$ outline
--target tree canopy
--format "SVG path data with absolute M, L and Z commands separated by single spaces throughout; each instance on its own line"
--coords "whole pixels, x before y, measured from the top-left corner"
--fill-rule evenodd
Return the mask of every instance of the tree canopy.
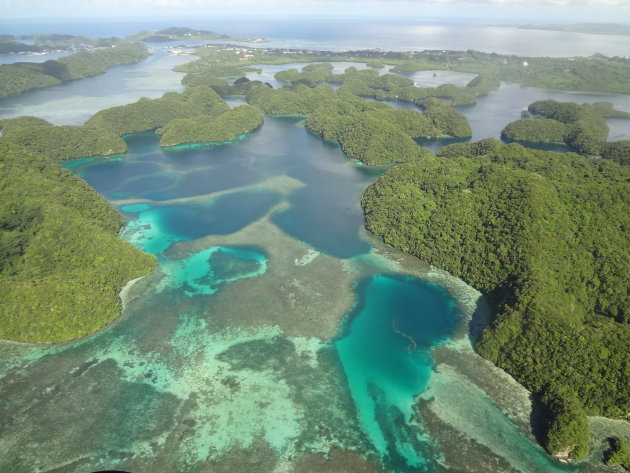
M 531 116 L 544 118 L 525 118 L 508 124 L 502 131 L 502 137 L 512 140 L 527 142 L 564 142 L 568 145 L 585 154 L 598 155 L 606 149 L 609 153 L 614 154 L 614 149 L 621 149 L 615 146 L 611 148 L 606 144 L 609 130 L 604 118 L 612 117 L 621 118 L 630 118 L 630 113 L 615 110 L 609 102 L 600 102 L 592 104 L 579 104 L 571 102 L 565 103 L 552 100 L 544 100 L 531 103 L 527 109 Z
M 149 56 L 147 48 L 141 43 L 120 43 L 112 46 L 89 52 L 80 52 L 54 60 L 50 60 L 40 63 L 21 62 L 10 64 L 0 65 L 0 98 L 21 93 L 30 89 L 54 85 L 71 80 L 79 79 L 104 73 L 110 68 L 114 66 L 142 61 Z
M 29 342 L 60 342 L 78 338 L 102 328 L 120 315 L 121 307 L 119 292 L 126 283 L 151 271 L 155 264 L 155 258 L 134 248 L 130 243 L 116 237 L 124 219 L 108 203 L 84 182 L 69 171 L 61 168 L 49 158 L 3 139 L 0 142 L 0 168 L 2 172 L 2 184 L 0 190 L 0 338 Z
M 33 117 L 20 117 L 15 119 L 0 120 L 0 128 L 4 134 L 0 140 L 9 141 L 26 147 L 35 152 L 44 154 L 57 162 L 61 162 L 72 159 L 84 157 L 113 155 L 123 153 L 127 150 L 127 145 L 119 136 L 107 130 L 89 126 L 53 126 L 43 120 Z
M 628 169 L 606 159 L 593 160 L 569 153 L 564 155 L 527 149 L 517 144 L 503 145 L 493 139 L 478 143 L 449 145 L 442 149 L 437 160 L 419 160 L 390 169 L 366 190 L 362 200 L 367 227 L 387 242 L 461 278 L 488 295 L 496 309 L 496 319 L 484 331 L 476 345 L 480 354 L 502 367 L 533 392 L 540 392 L 555 413 L 548 426 L 545 447 L 552 453 L 568 450 L 573 458 L 582 458 L 586 450 L 584 415 L 620 416 L 630 411 L 630 347 L 627 342 L 630 332 L 630 275 L 627 270 L 630 260 L 628 245 L 630 190 Z

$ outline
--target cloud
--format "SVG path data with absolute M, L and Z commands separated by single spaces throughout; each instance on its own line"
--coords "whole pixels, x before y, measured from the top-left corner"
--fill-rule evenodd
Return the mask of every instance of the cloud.
M 394 14 L 409 18 L 425 14 L 447 17 L 496 17 L 500 15 L 518 21 L 526 15 L 536 14 L 540 18 L 556 18 L 559 13 L 562 21 L 603 21 L 618 22 L 630 13 L 630 0 L 65 0 L 61 3 L 48 0 L 0 0 L 0 6 L 4 19 L 15 18 L 41 18 L 122 17 L 155 16 L 192 17 L 203 15 L 216 17 L 222 15 L 264 16 L 335 15 L 340 14 L 348 16 L 367 17 L 390 16 Z
M 375 0 L 371 1 L 359 0 L 65 0 L 62 8 L 57 8 L 67 12 L 74 8 L 85 9 L 140 8 L 178 8 L 193 9 L 243 7 L 271 7 L 296 6 L 310 7 L 325 6 L 331 4 L 345 5 L 352 4 L 361 4 L 378 5 L 386 8 L 389 5 L 404 5 L 416 7 L 433 4 L 444 5 L 471 4 L 482 4 L 512 6 L 534 5 L 541 6 L 563 6 L 630 7 L 630 0 L 400 0 Z M 50 5 L 49 0 L 0 0 L 0 9 L 4 10 L 23 9 L 35 10 L 38 6 L 45 7 Z

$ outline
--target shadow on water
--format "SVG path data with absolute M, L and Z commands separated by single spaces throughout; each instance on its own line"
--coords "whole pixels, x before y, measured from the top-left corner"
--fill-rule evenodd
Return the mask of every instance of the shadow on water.
M 438 138 L 416 138 L 414 141 L 420 145 L 429 149 L 435 154 L 439 149 L 447 145 L 457 143 L 462 143 L 471 141 L 470 137 L 465 138 L 443 137 Z
M 502 137 L 501 141 L 507 144 L 514 143 L 519 144 L 528 148 L 544 151 L 551 151 L 560 153 L 573 152 L 578 153 L 577 150 L 563 143 L 552 143 L 534 142 L 510 139 Z

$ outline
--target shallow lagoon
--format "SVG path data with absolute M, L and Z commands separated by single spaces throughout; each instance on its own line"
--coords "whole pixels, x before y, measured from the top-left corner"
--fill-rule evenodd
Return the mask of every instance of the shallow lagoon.
M 468 319 L 483 306 L 476 292 L 455 279 L 382 245 L 363 230 L 359 194 L 385 168 L 368 168 L 345 158 L 338 148 L 307 133 L 297 119 L 266 119 L 265 125 L 245 141 L 224 146 L 164 152 L 153 133 L 128 136 L 129 153 L 119 158 L 77 160 L 66 165 L 108 198 L 129 220 L 121 236 L 159 257 L 160 269 L 124 290 L 124 316 L 102 332 L 75 343 L 46 347 L 0 343 L 0 415 L 6 432 L 0 435 L 0 471 L 87 471 L 112 467 L 136 471 L 324 471 L 379 471 L 380 462 L 390 472 L 442 471 L 551 472 L 568 470 L 550 460 L 532 440 L 529 430 L 530 401 L 527 393 L 510 378 L 473 353 L 466 332 Z M 81 123 L 96 109 L 179 88 L 179 74 L 170 72 L 171 62 L 186 60 L 163 55 L 104 74 L 100 89 L 80 81 L 23 95 L 8 113 L 40 115 L 56 123 Z M 628 97 L 552 92 L 506 85 L 462 111 L 468 116 L 477 139 L 494 136 L 530 102 L 544 98 L 581 101 L 609 100 L 630 112 Z M 610 132 L 617 140 L 628 136 L 623 121 Z M 581 471 L 599 471 L 601 467 L 587 464 Z
M 124 316 L 99 333 L 78 342 L 47 347 L 2 343 L 1 415 L 8 435 L 0 435 L 0 471 L 88 471 L 117 468 L 132 471 L 318 471 L 329 454 L 327 467 L 344 471 L 418 471 L 480 471 L 479 465 L 502 465 L 493 471 L 561 471 L 527 435 L 528 394 L 473 354 L 465 334 L 466 322 L 476 307 L 478 294 L 455 279 L 383 246 L 363 231 L 358 195 L 384 168 L 371 169 L 348 160 L 335 145 L 324 143 L 302 127 L 297 119 L 270 119 L 247 140 L 228 145 L 163 153 L 156 136 L 148 133 L 128 136 L 129 152 L 121 158 L 77 160 L 66 165 L 95 185 L 129 219 L 122 236 L 159 257 L 159 270 L 131 285 L 123 292 Z M 504 383 L 512 393 L 510 405 L 521 406 L 521 412 L 496 405 L 479 386 L 465 363 L 443 356 L 437 363 L 430 354 L 434 346 L 485 365 L 484 382 Z M 209 179 L 208 187 L 180 185 L 195 175 L 210 176 L 212 172 L 226 176 L 222 186 Z M 145 185 L 134 194 L 133 181 L 155 178 L 157 200 L 147 196 Z M 454 431 L 467 442 L 466 456 L 449 442 Z M 236 168 L 249 170 L 244 180 L 225 172 Z M 424 393 L 426 400 L 416 404 L 413 396 Z M 333 238 L 342 235 L 339 252 Z

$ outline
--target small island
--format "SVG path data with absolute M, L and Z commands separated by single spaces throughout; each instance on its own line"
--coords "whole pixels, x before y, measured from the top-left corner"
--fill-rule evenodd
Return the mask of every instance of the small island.
M 501 135 L 504 139 L 528 143 L 564 143 L 582 153 L 592 155 L 601 155 L 605 157 L 612 157 L 617 149 L 624 146 L 623 142 L 619 143 L 606 143 L 609 130 L 604 118 L 630 118 L 630 113 L 615 110 L 609 102 L 599 102 L 592 104 L 563 103 L 552 100 L 543 100 L 530 104 L 525 114 L 534 118 L 524 118 L 509 124 L 503 129 Z

